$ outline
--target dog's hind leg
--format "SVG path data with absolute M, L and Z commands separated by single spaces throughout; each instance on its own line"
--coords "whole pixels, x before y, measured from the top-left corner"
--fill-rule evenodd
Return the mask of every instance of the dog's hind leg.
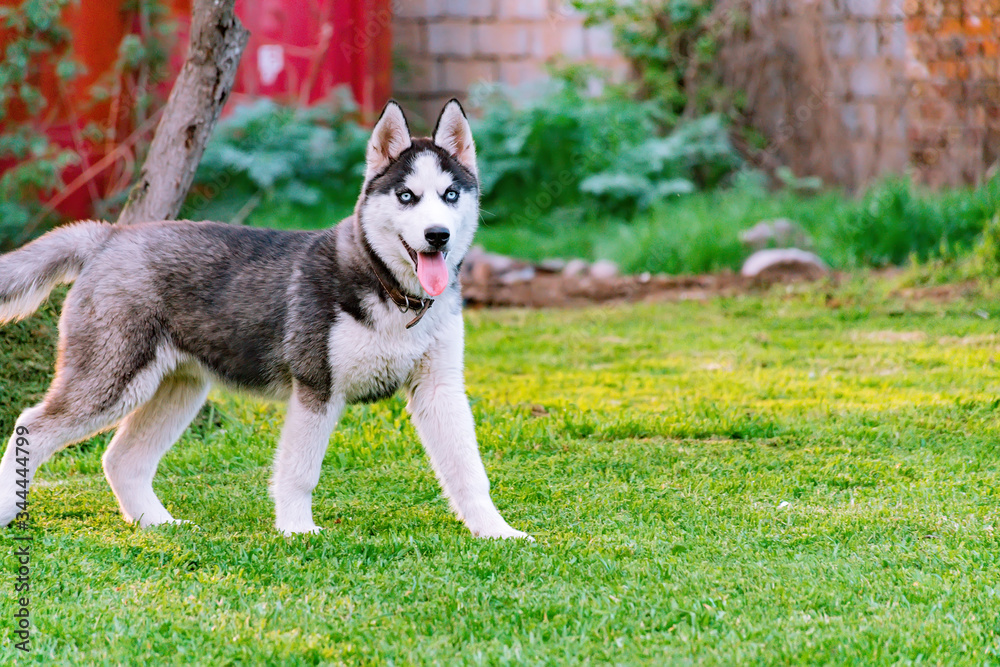
M 200 374 L 177 371 L 163 380 L 152 399 L 127 416 L 120 424 L 102 460 L 104 471 L 126 521 L 139 523 L 143 527 L 176 522 L 154 493 L 152 482 L 160 460 L 181 435 L 193 419 L 204 402 L 210 385 Z
M 289 403 L 285 423 L 275 457 L 274 473 L 271 485 L 271 492 L 275 502 L 276 528 L 285 535 L 300 533 L 315 533 L 321 529 L 314 523 L 312 515 L 312 492 L 318 483 L 322 463 L 331 434 L 343 411 L 345 402 L 337 396 L 331 401 L 321 401 L 313 391 L 296 382 Z
M 7 526 L 24 507 L 28 489 L 39 466 L 56 452 L 65 447 L 112 426 L 122 416 L 111 413 L 98 414 L 82 419 L 65 411 L 47 397 L 42 403 L 24 411 L 16 421 L 14 433 L 11 437 L 0 464 L 0 526 Z
M 16 422 L 14 430 L 0 464 L 0 526 L 8 525 L 23 507 L 24 497 L 39 467 L 54 454 L 69 445 L 112 427 L 138 405 L 151 397 L 161 376 L 149 377 L 109 405 L 102 402 L 103 386 L 98 383 L 89 384 L 77 375 L 62 371 L 58 373 L 42 403 L 24 411 Z
M 0 465 L 0 526 L 8 525 L 22 509 L 25 494 L 39 466 L 60 449 L 113 426 L 131 412 L 154 396 L 163 378 L 177 367 L 177 354 L 166 348 L 156 351 L 147 337 L 130 346 L 126 337 L 115 331 L 84 330 L 76 340 L 64 335 L 60 340 L 60 356 L 55 377 L 42 403 L 25 411 L 19 418 Z M 65 307 L 62 321 L 68 320 Z

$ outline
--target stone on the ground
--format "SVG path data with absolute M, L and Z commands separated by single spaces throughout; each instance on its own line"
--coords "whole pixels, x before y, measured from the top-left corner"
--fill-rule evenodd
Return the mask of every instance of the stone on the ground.
M 531 282 L 535 277 L 536 274 L 534 266 L 525 266 L 523 267 L 507 271 L 500 275 L 499 280 L 502 284 L 509 285 L 520 283 Z
M 467 280 L 475 277 L 474 270 L 485 251 L 482 246 L 474 245 L 469 250 L 463 260 L 461 271 L 463 279 Z
M 540 271 L 546 273 L 561 273 L 565 268 L 567 263 L 566 260 L 555 258 L 550 258 L 541 261 L 535 267 Z
M 752 254 L 744 263 L 741 270 L 741 275 L 747 278 L 756 278 L 768 273 L 790 273 L 799 274 L 811 278 L 818 278 L 828 273 L 829 269 L 822 259 L 813 253 L 796 248 L 760 250 Z
M 581 259 L 576 258 L 568 261 L 563 270 L 563 275 L 569 277 L 576 277 L 587 273 L 589 266 L 587 262 Z
M 488 252 L 482 255 L 479 261 L 489 266 L 493 274 L 502 274 L 522 267 L 524 263 L 507 256 Z
M 463 264 L 463 272 L 470 277 L 473 283 L 485 284 L 489 282 L 492 274 L 490 267 L 487 263 L 481 262 L 474 262 L 476 263 L 469 264 L 467 269 Z
M 528 265 L 524 262 L 504 255 L 486 252 L 481 246 L 473 246 L 464 259 L 462 273 L 474 282 L 481 283 L 489 282 L 497 277 L 502 279 L 505 274 L 512 272 L 523 272 Z
M 762 220 L 749 229 L 740 233 L 740 240 L 745 246 L 757 250 L 763 249 L 769 246 L 786 247 L 809 247 L 813 244 L 810 237 L 799 224 L 786 218 L 781 218 L 773 220 Z
M 613 278 L 617 276 L 619 272 L 617 265 L 609 260 L 599 260 L 590 266 L 589 273 L 590 277 L 597 280 L 605 280 Z

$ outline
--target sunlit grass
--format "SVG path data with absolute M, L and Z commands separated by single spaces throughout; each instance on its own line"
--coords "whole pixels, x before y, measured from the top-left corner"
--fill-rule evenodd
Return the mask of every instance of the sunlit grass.
M 198 525 L 140 531 L 122 523 L 98 462 L 107 436 L 67 450 L 43 468 L 32 496 L 34 653 L 18 656 L 8 640 L 14 593 L 4 593 L 2 661 L 73 664 L 602 663 L 996 663 L 1000 658 L 1000 454 L 998 301 L 983 296 L 946 303 L 899 299 L 861 279 L 839 290 L 833 306 L 822 288 L 692 303 L 621 306 L 574 311 L 468 311 L 467 379 L 495 499 L 510 523 L 536 536 L 536 544 L 479 542 L 450 516 L 399 399 L 350 409 L 331 442 L 314 505 L 321 535 L 283 539 L 274 534 L 266 485 L 283 409 L 219 393 L 161 465 L 156 489 L 172 512 Z M 9 584 L 15 567 L 10 547 L 4 563 Z

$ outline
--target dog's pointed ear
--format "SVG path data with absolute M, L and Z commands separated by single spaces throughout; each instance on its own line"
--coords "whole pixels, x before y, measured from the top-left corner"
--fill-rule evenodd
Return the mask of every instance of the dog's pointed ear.
M 457 99 L 452 99 L 444 107 L 437 122 L 433 135 L 433 140 L 436 145 L 444 149 L 473 174 L 478 178 L 478 174 L 475 148 L 470 125 L 462 107 Z
M 393 100 L 389 100 L 386 105 L 379 119 L 374 128 L 367 147 L 366 158 L 366 181 L 381 172 L 404 151 L 411 146 L 410 131 L 401 107 Z

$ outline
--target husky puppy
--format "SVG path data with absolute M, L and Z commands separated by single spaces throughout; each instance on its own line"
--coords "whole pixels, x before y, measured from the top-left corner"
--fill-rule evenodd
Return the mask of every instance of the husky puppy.
M 21 413 L 0 465 L 0 526 L 13 521 L 37 467 L 60 448 L 117 425 L 117 431 L 103 457 L 103 468 L 126 520 L 145 526 L 176 522 L 153 492 L 152 481 L 159 462 L 200 409 L 213 382 L 289 401 L 286 422 L 276 452 L 271 488 L 278 530 L 285 534 L 316 532 L 311 499 L 331 433 L 347 404 L 377 401 L 404 389 L 412 419 L 450 506 L 475 536 L 494 538 L 527 538 L 526 534 L 510 527 L 495 507 L 478 447 L 463 377 L 463 323 L 458 272 L 478 224 L 479 196 L 476 155 L 470 125 L 457 99 L 444 106 L 432 138 L 412 138 L 400 106 L 388 102 L 367 145 L 365 181 L 354 214 L 327 231 L 287 232 L 210 223 L 165 221 L 122 227 L 91 221 L 60 228 L 0 259 L 0 324 L 31 314 L 57 284 L 76 280 L 62 307 L 56 375 L 42 403 Z

